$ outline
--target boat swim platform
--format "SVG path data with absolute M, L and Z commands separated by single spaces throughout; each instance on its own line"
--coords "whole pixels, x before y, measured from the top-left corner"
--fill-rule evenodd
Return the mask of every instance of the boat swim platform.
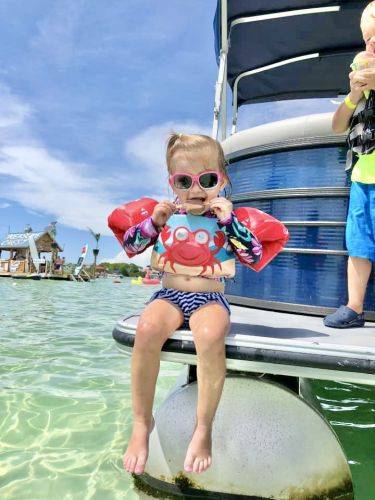
M 366 322 L 364 328 L 335 329 L 324 327 L 322 317 L 301 315 L 281 312 L 277 312 L 231 305 L 231 329 L 226 338 L 226 354 L 228 370 L 243 372 L 248 372 L 355 383 L 370 385 L 375 385 L 375 323 Z M 161 360 L 193 365 L 197 364 L 196 353 L 191 331 L 180 329 L 164 343 L 161 354 Z M 131 357 L 139 315 L 133 315 L 118 321 L 113 331 L 113 337 L 120 351 Z

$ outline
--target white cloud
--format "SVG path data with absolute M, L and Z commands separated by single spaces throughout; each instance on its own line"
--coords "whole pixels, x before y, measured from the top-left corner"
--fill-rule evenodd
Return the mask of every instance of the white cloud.
M 131 199 L 131 193 L 138 193 L 137 196 L 150 196 L 157 199 L 171 196 L 167 191 L 167 175 L 164 157 L 167 136 L 172 131 L 208 133 L 208 129 L 193 122 L 169 122 L 147 128 L 137 135 L 126 141 L 125 152 L 137 164 L 137 171 L 131 170 L 126 173 L 127 183 L 122 179 L 114 179 L 103 173 L 100 178 L 95 166 L 72 161 L 60 152 L 51 151 L 34 135 L 28 120 L 32 113 L 32 109 L 9 90 L 0 84 L 2 95 L 0 102 L 0 197 L 19 203 L 27 209 L 42 214 L 48 214 L 60 223 L 75 228 L 85 230 L 89 226 L 105 235 L 112 235 L 107 226 L 107 217 L 115 205 L 114 200 L 119 197 L 120 188 L 124 202 Z
M 238 130 L 249 128 L 263 124 L 295 117 L 317 113 L 321 113 L 329 111 L 334 111 L 336 108 L 335 104 L 328 98 L 318 98 L 314 99 L 308 99 L 290 100 L 261 103 L 256 103 L 249 106 L 240 107 L 238 119 Z
M 2 95 L 0 102 L 0 179 L 0 197 L 17 202 L 29 210 L 50 215 L 60 223 L 79 229 L 86 229 L 87 225 L 104 234 L 111 234 L 107 227 L 106 218 L 114 207 L 113 196 L 111 189 L 113 181 L 107 177 L 103 179 L 97 179 L 95 169 L 92 165 L 80 164 L 61 157 L 62 155 L 50 151 L 34 136 L 27 120 L 32 113 L 31 108 L 17 97 L 6 87 L 0 84 L 0 91 Z
M 21 101 L 18 97 L 13 94 L 8 87 L 0 83 L 0 93 L 1 97 L 0 102 L 0 140 L 1 142 L 5 141 L 10 142 L 12 138 L 18 138 L 24 135 L 24 124 L 27 119 L 32 113 L 32 108 L 27 104 Z
M 101 262 L 106 262 L 114 264 L 117 263 L 133 263 L 143 268 L 150 264 L 152 248 L 150 247 L 141 254 L 131 258 L 131 259 L 126 255 L 125 251 L 122 251 L 115 256 L 116 257 L 106 259 L 106 258 L 101 259 Z
M 4 209 L 9 207 L 10 205 L 9 203 L 3 202 L 5 203 L 0 203 L 0 209 Z
M 0 174 L 9 176 L 12 180 L 0 186 L 0 196 L 15 201 L 32 210 L 53 215 L 60 223 L 79 229 L 86 229 L 87 225 L 104 234 L 111 234 L 107 227 L 106 218 L 113 208 L 110 193 L 104 190 L 101 182 L 82 173 L 88 167 L 71 162 L 63 161 L 53 156 L 44 147 L 36 146 L 11 145 L 13 146 L 3 146 L 0 151 Z
M 164 197 L 170 195 L 167 190 L 168 187 L 166 163 L 165 158 L 166 144 L 168 137 L 171 132 L 184 133 L 194 133 L 210 135 L 210 131 L 207 127 L 192 121 L 190 122 L 176 122 L 171 121 L 161 124 L 149 127 L 140 133 L 126 141 L 124 150 L 126 155 L 135 159 L 144 166 L 142 174 L 139 178 L 140 182 L 144 184 L 146 178 L 147 184 L 146 188 L 151 192 L 157 193 L 156 197 Z
M 47 8 L 45 17 L 39 21 L 37 25 L 38 31 L 36 37 L 32 40 L 31 45 L 42 52 L 49 62 L 53 62 L 58 66 L 65 67 L 70 63 L 75 54 L 75 40 L 76 34 L 79 29 L 79 21 L 83 11 L 84 4 L 84 0 L 61 0 Z

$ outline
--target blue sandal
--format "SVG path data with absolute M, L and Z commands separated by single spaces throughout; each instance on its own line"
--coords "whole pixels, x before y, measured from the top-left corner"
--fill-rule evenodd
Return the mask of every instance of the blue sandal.
M 365 323 L 364 317 L 364 313 L 359 314 L 347 306 L 341 305 L 335 312 L 331 314 L 326 316 L 323 321 L 325 326 L 335 328 L 346 328 L 363 327 Z

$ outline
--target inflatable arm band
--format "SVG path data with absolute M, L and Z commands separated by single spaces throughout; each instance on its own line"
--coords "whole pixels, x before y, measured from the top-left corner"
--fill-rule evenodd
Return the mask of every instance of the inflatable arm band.
M 233 211 L 237 217 L 237 219 L 255 235 L 262 244 L 263 250 L 261 260 L 254 264 L 249 264 L 241 260 L 241 256 L 237 254 L 239 261 L 243 264 L 258 272 L 264 268 L 282 249 L 289 239 L 289 234 L 287 228 L 279 221 L 270 215 L 252 207 L 241 207 Z M 150 216 L 158 202 L 150 198 L 142 198 L 137 200 L 127 203 L 114 210 L 108 217 L 108 225 L 115 235 L 122 247 L 126 231 L 130 228 L 138 224 Z
M 124 204 L 114 210 L 108 217 L 108 225 L 123 248 L 124 237 L 127 230 L 143 221 L 147 218 L 152 215 L 154 208 L 158 203 L 158 202 L 150 198 L 143 198 Z
M 289 239 L 289 233 L 287 229 L 282 223 L 272 216 L 254 208 L 248 207 L 241 207 L 233 211 L 235 214 L 238 220 L 254 234 L 261 243 L 263 248 L 261 260 L 254 264 L 247 264 L 241 260 L 241 256 L 237 255 L 240 262 L 250 268 L 258 272 L 262 270 L 283 248 Z

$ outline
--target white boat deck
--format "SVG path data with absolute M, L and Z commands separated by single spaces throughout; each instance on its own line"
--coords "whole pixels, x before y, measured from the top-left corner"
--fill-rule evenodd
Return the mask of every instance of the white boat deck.
M 227 353 L 227 367 L 232 370 L 342 381 L 375 385 L 375 323 L 366 323 L 365 328 L 339 329 L 326 328 L 323 324 L 322 318 L 318 317 L 269 311 L 232 305 L 231 330 L 226 339 Z M 178 330 L 164 345 L 161 360 L 184 363 L 196 364 L 195 350 L 191 332 L 187 330 Z M 138 316 L 132 316 L 118 322 L 113 335 L 120 349 L 130 356 L 134 339 Z

